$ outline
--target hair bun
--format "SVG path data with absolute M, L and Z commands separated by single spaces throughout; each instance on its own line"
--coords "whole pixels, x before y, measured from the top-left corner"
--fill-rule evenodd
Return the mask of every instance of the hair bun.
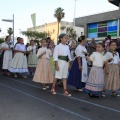
M 86 37 L 83 35 L 78 38 L 78 42 L 83 42 L 81 41 L 85 40 Z

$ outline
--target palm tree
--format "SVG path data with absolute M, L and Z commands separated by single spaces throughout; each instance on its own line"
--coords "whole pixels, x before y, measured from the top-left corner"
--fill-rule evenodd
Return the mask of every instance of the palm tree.
M 8 28 L 7 32 L 10 36 L 14 33 L 13 32 L 12 28 Z
M 63 19 L 65 15 L 64 11 L 65 10 L 60 7 L 59 6 L 56 10 L 55 8 L 54 16 L 57 20 L 58 24 L 58 32 L 57 37 L 58 39 L 59 31 L 59 25 L 62 19 L 62 17 Z

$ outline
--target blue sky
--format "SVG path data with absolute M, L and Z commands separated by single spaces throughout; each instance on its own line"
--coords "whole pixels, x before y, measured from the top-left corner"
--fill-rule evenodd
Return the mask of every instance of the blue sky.
M 8 19 L 12 19 L 12 14 L 16 15 L 15 16 L 15 36 L 20 36 L 19 31 L 20 28 L 22 31 L 27 29 L 28 27 L 32 27 L 31 16 L 32 13 L 36 13 L 37 25 L 43 24 L 56 21 L 57 20 L 53 17 L 54 11 L 57 7 L 61 7 L 64 9 L 65 15 L 64 21 L 68 21 L 72 22 L 73 21 L 74 13 L 74 4 L 75 0 L 9 0 L 11 1 L 5 0 L 1 0 L 0 3 L 0 28 L 2 29 L 2 33 L 0 33 L 0 36 L 5 35 L 7 35 L 7 30 L 9 27 L 13 27 L 11 23 L 3 22 L 2 21 L 3 18 Z M 119 8 L 109 3 L 108 0 L 77 0 L 76 3 L 76 17 L 85 16 L 89 15 L 103 12 L 108 11 L 116 10 Z

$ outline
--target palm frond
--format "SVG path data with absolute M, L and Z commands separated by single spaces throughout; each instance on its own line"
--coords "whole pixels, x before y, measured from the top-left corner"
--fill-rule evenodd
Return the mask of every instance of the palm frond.
M 62 22 L 60 21 L 65 17 L 64 8 L 63 10 L 60 6 L 59 8 L 55 9 L 54 16 L 57 20 L 58 22 Z

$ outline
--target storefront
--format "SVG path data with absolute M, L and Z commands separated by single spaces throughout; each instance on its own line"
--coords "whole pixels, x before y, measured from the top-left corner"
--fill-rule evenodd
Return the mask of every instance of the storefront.
M 120 0 L 109 0 L 109 2 L 117 6 L 118 6 L 118 10 L 106 12 L 98 14 L 96 14 L 88 16 L 76 18 L 75 21 L 76 24 L 75 25 L 79 27 L 83 27 L 84 29 L 84 33 L 86 37 L 87 35 L 88 40 L 91 40 L 91 38 L 95 38 L 96 41 L 103 41 L 107 35 L 111 35 L 113 40 L 114 39 L 120 38 L 120 11 L 119 6 Z

